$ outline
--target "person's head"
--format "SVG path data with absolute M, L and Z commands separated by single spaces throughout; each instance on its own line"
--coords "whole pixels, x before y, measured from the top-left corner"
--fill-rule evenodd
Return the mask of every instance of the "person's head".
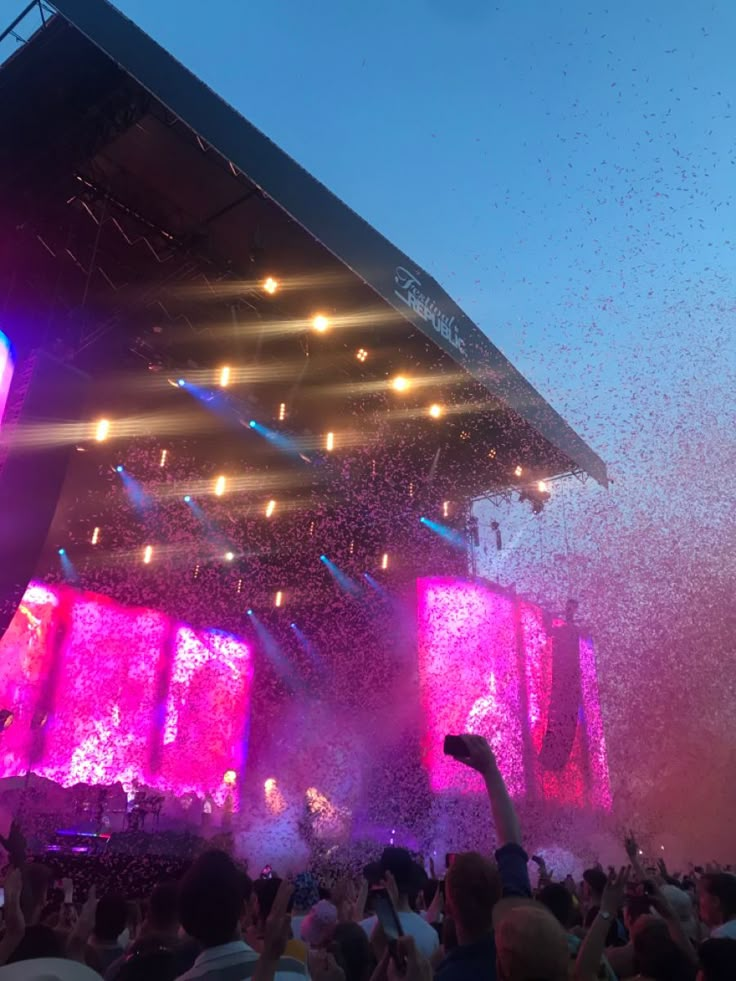
M 366 981 L 372 971 L 373 959 L 369 939 L 360 924 L 347 922 L 338 924 L 333 935 L 333 943 L 336 949 L 337 959 L 345 974 L 345 981 Z
M 566 885 L 559 883 L 551 883 L 540 890 L 537 897 L 540 903 L 548 909 L 565 930 L 571 929 L 574 921 L 575 911 L 573 897 Z
M 117 981 L 173 981 L 181 971 L 173 949 L 150 936 L 135 943 L 123 962 L 117 975 Z
M 48 890 L 52 879 L 51 870 L 45 865 L 38 863 L 30 863 L 24 868 L 22 880 L 21 907 L 27 925 L 35 924 L 39 921 L 46 902 Z
M 312 873 L 306 872 L 297 875 L 294 881 L 293 908 L 294 912 L 298 914 L 305 914 L 320 900 L 318 881 Z
M 651 897 L 646 895 L 636 894 L 627 897 L 623 908 L 623 913 L 624 925 L 628 933 L 631 934 L 635 924 L 642 916 L 651 915 Z
M 467 944 L 479 939 L 493 930 L 493 909 L 501 895 L 501 883 L 498 870 L 492 862 L 478 852 L 469 852 L 456 855 L 455 859 L 447 873 L 445 887 L 448 912 L 454 922 L 459 944 Z
M 324 948 L 330 943 L 338 923 L 338 910 L 331 902 L 321 899 L 304 919 L 301 925 L 301 939 L 312 948 Z
M 632 933 L 636 970 L 642 975 L 655 981 L 690 981 L 695 973 L 688 960 L 687 956 L 671 937 L 667 923 L 663 919 L 650 915 L 643 915 L 637 920 Z
M 179 896 L 180 919 L 186 933 L 207 949 L 227 943 L 237 938 L 239 931 L 239 919 L 243 902 L 242 897 L 242 876 L 230 857 L 221 851 L 207 851 L 198 857 L 182 881 Z
M 109 894 L 101 897 L 97 904 L 95 915 L 94 936 L 97 941 L 111 944 L 116 942 L 125 929 L 128 921 L 128 906 L 126 901 L 123 897 L 118 895 Z
M 391 846 L 384 849 L 380 862 L 382 874 L 390 873 L 394 879 L 401 899 L 405 901 L 413 889 L 414 881 L 414 863 L 408 850 L 400 847 Z
M 715 938 L 707 941 L 700 946 L 699 950 L 700 970 L 698 976 L 698 981 L 732 981 L 736 976 L 736 940 L 728 938 Z
M 503 916 L 495 931 L 497 955 L 497 976 L 500 981 L 565 981 L 569 978 L 570 955 L 566 934 L 558 920 L 546 909 L 538 905 L 523 904 L 512 909 Z
M 736 917 L 736 877 L 732 873 L 722 872 L 704 874 L 699 881 L 698 893 L 700 916 L 704 923 L 711 928 L 715 928 Z
M 674 911 L 686 935 L 692 941 L 696 941 L 698 934 L 698 926 L 695 918 L 693 902 L 690 896 L 687 892 L 675 885 L 667 883 L 661 887 L 661 892 Z
M 252 883 L 252 891 L 255 897 L 254 910 L 258 923 L 263 926 L 270 913 L 281 883 L 281 879 L 274 877 L 269 879 L 259 879 Z
M 177 882 L 170 881 L 157 884 L 152 891 L 148 907 L 146 919 L 146 931 L 157 933 L 175 933 L 179 925 L 179 886 Z
M 599 904 L 603 894 L 607 881 L 606 875 L 602 868 L 598 867 L 593 867 L 584 871 L 583 876 L 584 899 L 591 904 Z

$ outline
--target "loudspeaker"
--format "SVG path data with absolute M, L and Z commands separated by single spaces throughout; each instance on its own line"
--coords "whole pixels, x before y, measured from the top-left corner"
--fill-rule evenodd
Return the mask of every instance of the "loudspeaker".
M 59 431 L 59 424 L 79 422 L 84 412 L 88 378 L 76 369 L 41 352 L 28 355 L 16 369 L 0 436 L 0 639 L 5 632 L 34 574 L 54 516 L 73 446 Z

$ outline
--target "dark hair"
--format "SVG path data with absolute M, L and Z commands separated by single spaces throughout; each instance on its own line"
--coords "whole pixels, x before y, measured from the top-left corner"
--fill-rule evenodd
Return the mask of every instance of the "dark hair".
M 117 981 L 175 981 L 179 971 L 179 967 L 173 950 L 163 947 L 154 950 L 134 949 L 122 964 L 117 975 Z
M 726 938 L 714 938 L 704 942 L 699 949 L 700 964 L 705 977 L 705 981 L 732 981 L 736 976 L 736 939 Z
M 157 884 L 152 891 L 148 908 L 148 922 L 154 929 L 164 931 L 171 929 L 178 924 L 179 914 L 179 885 L 174 880 Z
M 655 981 L 692 981 L 695 976 L 695 971 L 684 952 L 672 939 L 665 921 L 651 917 L 640 917 L 637 928 L 633 933 L 633 939 L 635 962 L 637 972 Z
M 45 904 L 47 893 L 52 877 L 51 870 L 45 865 L 38 863 L 30 863 L 24 869 L 22 879 L 21 908 L 27 924 L 31 923 L 36 911 L 40 911 Z
M 258 904 L 258 915 L 261 922 L 265 922 L 270 913 L 282 880 L 275 878 L 270 879 L 260 879 L 252 884 L 252 891 L 256 896 Z
M 101 897 L 97 905 L 95 913 L 94 935 L 98 939 L 108 942 L 115 942 L 124 931 L 128 921 L 128 904 L 122 896 L 109 894 Z
M 476 852 L 465 852 L 457 855 L 446 876 L 446 896 L 450 915 L 458 926 L 472 937 L 479 937 L 492 930 L 493 923 L 492 914 L 493 908 L 501 896 L 501 882 L 498 870 L 487 858 Z
M 583 876 L 584 881 L 596 896 L 601 896 L 605 888 L 607 881 L 607 877 L 604 871 L 597 867 L 593 867 L 584 871 Z
M 359 924 L 347 922 L 338 924 L 333 935 L 333 944 L 336 948 L 337 959 L 345 974 L 345 981 L 362 981 L 368 975 L 372 968 L 373 959 L 370 943 L 364 930 Z
M 537 898 L 554 916 L 566 930 L 571 926 L 574 914 L 574 907 L 573 898 L 567 887 L 560 883 L 551 883 L 540 890 Z
M 652 901 L 652 896 L 637 894 L 626 897 L 625 908 L 627 912 L 630 926 L 634 925 L 640 917 L 651 913 Z
M 242 908 L 242 889 L 241 874 L 230 857 L 225 852 L 212 850 L 200 855 L 182 881 L 179 898 L 180 918 L 185 931 L 206 948 L 217 946 L 233 940 Z
M 7 964 L 39 958 L 58 958 L 64 956 L 64 949 L 58 935 L 51 927 L 40 924 L 27 926 L 23 937 L 9 958 Z
M 700 880 L 701 885 L 710 895 L 719 900 L 724 921 L 736 917 L 736 875 L 726 872 L 716 872 L 703 875 Z
M 400 847 L 391 846 L 384 849 L 381 858 L 381 869 L 382 873 L 390 872 L 394 879 L 400 895 L 407 896 L 412 890 L 414 873 L 412 857 L 408 850 Z

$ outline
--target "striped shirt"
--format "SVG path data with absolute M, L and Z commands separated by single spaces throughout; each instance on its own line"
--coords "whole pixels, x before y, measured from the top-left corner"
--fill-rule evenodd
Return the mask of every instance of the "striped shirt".
M 192 968 L 180 977 L 176 981 L 247 981 L 253 977 L 259 960 L 258 953 L 241 940 L 204 950 L 197 958 Z M 274 981 L 305 981 L 308 977 L 306 966 L 292 957 L 282 957 L 279 962 Z

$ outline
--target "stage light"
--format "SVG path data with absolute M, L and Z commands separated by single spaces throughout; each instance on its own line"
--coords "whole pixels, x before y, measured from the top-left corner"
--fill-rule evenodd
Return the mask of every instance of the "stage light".
M 542 480 L 543 481 L 539 481 L 537 486 L 540 493 L 547 493 L 548 491 L 548 487 L 546 482 Z
M 398 375 L 393 379 L 392 384 L 393 389 L 398 393 L 405 393 L 411 386 L 411 382 L 406 376 Z
M 229 562 L 233 561 L 234 557 L 234 553 L 231 551 L 229 551 L 225 553 L 224 557 L 225 561 Z
M 167 461 L 168 451 L 167 449 L 162 449 L 160 459 L 160 464 L 159 464 L 161 468 L 165 467 Z
M 152 559 L 153 549 L 151 545 L 147 545 L 144 549 L 143 558 L 143 564 L 150 564 Z
M 123 472 L 124 468 L 122 465 L 118 465 L 115 467 L 115 471 L 119 474 Z
M 278 419 L 282 422 L 286 419 L 286 403 L 281 402 L 279 408 Z
M 231 373 L 231 369 L 229 365 L 225 365 L 221 367 L 219 374 L 219 386 L 223 388 L 228 387 L 230 381 Z
M 449 517 L 450 503 L 449 501 L 444 501 L 443 504 L 443 515 L 444 519 Z
M 523 475 L 523 469 L 521 466 L 517 466 L 514 471 L 515 476 L 520 477 Z
M 0 731 L 3 731 L 9 728 L 13 724 L 14 715 L 12 711 L 8 709 L 2 709 L 0 712 Z
M 252 609 L 248 609 L 247 611 L 247 615 L 250 617 L 254 616 L 253 615 L 253 611 Z
M 214 486 L 214 494 L 219 497 L 223 495 L 225 491 L 226 483 L 226 479 L 224 475 L 221 475 L 216 478 Z
M 262 285 L 264 291 L 270 295 L 275 294 L 279 287 L 278 281 L 272 276 L 268 276 L 264 281 Z
M 276 782 L 275 778 L 267 778 L 264 782 L 264 790 L 267 794 L 273 792 L 276 788 Z
M 249 426 L 251 429 L 255 429 L 257 425 L 256 421 L 254 420 L 250 420 L 249 425 Z
M 97 421 L 95 436 L 96 441 L 101 442 L 105 441 L 108 438 L 110 430 L 110 423 L 108 419 L 104 418 Z
M 331 452 L 334 448 L 334 432 L 328 432 L 326 436 L 325 445 L 326 451 Z
M 179 380 L 178 378 L 177 385 L 180 387 L 184 387 L 186 383 L 184 379 L 180 378 Z
M 100 527 L 94 527 L 91 539 L 91 544 L 96 545 L 99 541 L 100 531 Z
M 323 333 L 327 331 L 330 325 L 329 319 L 324 314 L 318 314 L 313 317 L 312 324 L 314 330 L 320 333 Z
M 429 406 L 428 413 L 433 419 L 439 419 L 443 415 L 444 411 L 443 407 L 436 403 Z
M 183 499 L 185 503 L 190 503 L 192 499 L 190 495 L 186 494 Z
M 326 555 L 322 554 L 321 556 L 320 554 L 320 561 L 325 562 L 327 561 Z
M 275 607 L 280 608 L 283 604 L 283 594 L 281 590 L 276 592 L 275 599 Z
M 276 500 L 270 500 L 267 504 L 265 511 L 266 518 L 272 517 L 275 511 L 276 507 Z
M 356 353 L 356 357 L 362 364 L 367 360 L 368 354 L 367 350 L 361 347 Z
M 229 769 L 224 772 L 223 778 L 223 785 L 231 787 L 235 785 L 237 781 L 237 772 L 233 769 Z
M 66 554 L 66 549 L 62 547 L 61 546 L 58 550 L 58 554 L 61 556 L 67 555 Z
M 387 570 L 389 565 L 389 556 L 387 552 L 382 555 L 381 566 L 382 570 Z

